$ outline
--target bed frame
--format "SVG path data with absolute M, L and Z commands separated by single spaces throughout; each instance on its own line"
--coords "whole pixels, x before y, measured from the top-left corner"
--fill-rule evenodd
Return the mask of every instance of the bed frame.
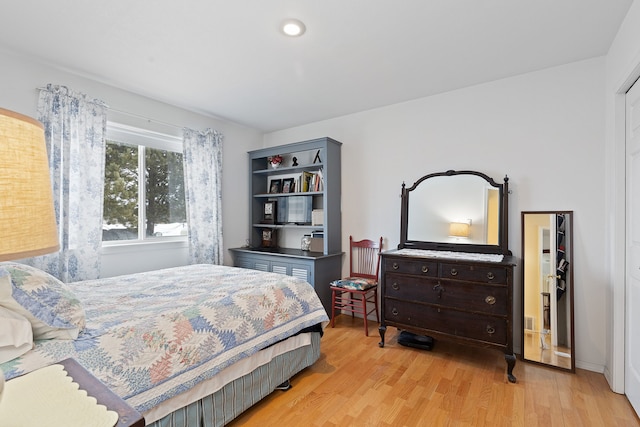
M 247 409 L 271 393 L 297 373 L 310 366 L 320 358 L 320 340 L 321 334 L 317 332 L 311 332 L 311 345 L 302 347 L 277 356 L 268 363 L 257 368 L 245 375 L 232 381 L 216 392 L 169 414 L 158 420 L 148 425 L 154 427 L 180 427 L 223 426 L 230 422 Z

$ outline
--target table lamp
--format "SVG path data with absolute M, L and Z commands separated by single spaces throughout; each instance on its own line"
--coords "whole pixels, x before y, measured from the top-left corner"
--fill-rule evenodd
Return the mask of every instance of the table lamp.
M 0 261 L 22 259 L 57 251 L 59 247 L 48 162 L 43 125 L 34 119 L 15 112 L 0 108 Z
M 0 108 L 0 261 L 20 259 L 57 251 L 59 247 L 46 148 L 43 125 L 34 119 L 15 112 Z M 0 369 L 0 400 L 4 387 L 4 375 Z
M 449 236 L 459 238 L 468 238 L 470 234 L 470 223 L 466 222 L 451 222 L 449 228 Z

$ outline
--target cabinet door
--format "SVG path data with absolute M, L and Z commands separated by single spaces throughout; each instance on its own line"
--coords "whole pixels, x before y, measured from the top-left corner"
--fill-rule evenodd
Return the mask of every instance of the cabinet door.
M 290 275 L 306 281 L 312 283 L 313 283 L 311 276 L 311 272 L 309 268 L 305 266 L 296 265 L 292 265 Z
M 235 266 L 237 267 L 249 269 L 254 269 L 253 264 L 254 266 L 254 264 L 253 260 L 247 257 L 241 256 L 236 255 L 235 260 Z
M 255 260 L 251 268 L 257 270 L 266 272 L 270 271 L 270 264 L 268 261 L 260 260 Z
M 290 267 L 289 269 L 289 264 L 280 262 L 272 262 L 270 271 L 277 273 L 286 275 L 290 275 L 289 273 Z
M 287 262 L 283 262 L 279 260 L 275 260 L 271 262 L 271 271 L 277 273 L 284 274 L 302 279 L 303 280 L 311 282 L 312 270 L 312 266 L 304 263 Z
M 235 266 L 248 269 L 252 269 L 266 272 L 270 271 L 270 263 L 266 260 L 258 258 L 251 256 L 246 256 L 236 255 L 235 262 Z

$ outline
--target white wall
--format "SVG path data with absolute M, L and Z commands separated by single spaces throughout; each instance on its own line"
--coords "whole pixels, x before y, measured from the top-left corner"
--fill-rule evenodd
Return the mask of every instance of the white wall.
M 510 181 L 510 248 L 519 258 L 521 250 L 520 212 L 526 210 L 574 210 L 574 228 L 575 306 L 577 366 L 602 372 L 606 361 L 606 333 L 609 322 L 605 305 L 604 227 L 605 217 L 604 157 L 605 117 L 604 102 L 605 59 L 597 58 L 463 89 L 430 97 L 272 133 L 265 135 L 264 144 L 269 146 L 327 135 L 342 142 L 342 194 L 343 248 L 348 246 L 348 235 L 353 234 L 356 238 L 385 236 L 385 248 L 394 248 L 399 242 L 400 189 L 403 181 L 410 185 L 424 174 L 452 169 L 471 169 L 483 172 L 497 180 L 508 174 Z M 515 331 L 521 331 L 521 270 L 517 268 L 514 302 Z M 520 332 L 514 345 L 520 350 Z
M 181 126 L 199 130 L 210 128 L 223 132 L 223 226 L 225 257 L 225 264 L 231 265 L 232 261 L 227 249 L 243 245 L 248 237 L 247 215 L 248 203 L 248 162 L 247 151 L 261 147 L 262 135 L 258 131 L 225 121 L 192 112 L 90 80 L 0 49 L 0 74 L 3 78 L 0 82 L 0 106 L 32 117 L 37 115 L 37 88 L 50 83 L 64 85 L 95 98 L 105 101 L 111 109 L 108 114 L 109 119 L 136 125 L 144 124 L 158 131 L 182 136 Z M 120 251 L 116 248 L 106 248 L 103 258 L 102 273 L 103 277 L 187 264 L 188 250 L 185 244 L 127 246 Z M 114 112 L 113 110 L 123 111 L 177 126 L 168 126 L 156 123 L 150 123 Z
M 195 129 L 214 128 L 225 134 L 223 179 L 225 264 L 232 264 L 226 248 L 243 245 L 248 233 L 246 222 L 248 201 L 245 190 L 248 186 L 246 152 L 253 149 L 328 135 L 343 142 L 343 248 L 348 245 L 348 236 L 385 236 L 386 249 L 397 246 L 399 233 L 399 195 L 402 182 L 410 184 L 425 173 L 450 169 L 477 169 L 498 180 L 508 173 L 512 191 L 510 209 L 510 247 L 516 256 L 520 256 L 520 210 L 571 210 L 575 212 L 576 347 L 577 366 L 598 371 L 610 368 L 609 380 L 612 385 L 620 375 L 620 343 L 611 338 L 614 328 L 620 328 L 620 280 L 615 249 L 620 247 L 620 185 L 619 97 L 613 96 L 640 65 L 640 4 L 635 1 L 607 58 L 597 58 L 386 107 L 269 134 L 261 141 L 257 131 L 188 111 L 89 80 L 0 50 L 0 106 L 32 116 L 36 113 L 37 88 L 49 83 L 62 84 L 106 101 L 112 108 Z M 148 250 L 129 249 L 127 253 L 107 256 L 104 262 L 105 276 L 186 263 L 185 248 Z M 515 302 L 516 331 L 520 329 L 520 304 Z M 520 296 L 520 270 L 516 269 L 516 302 Z
M 605 375 L 613 390 L 620 393 L 624 393 L 624 370 L 625 294 L 625 120 L 625 93 L 631 85 L 640 75 L 640 2 L 635 0 L 628 12 L 608 53 L 606 63 L 606 180 L 607 198 L 605 204 L 608 208 L 606 212 L 606 262 L 608 267 L 607 296 L 607 318 L 611 319 L 606 334 L 608 352 Z

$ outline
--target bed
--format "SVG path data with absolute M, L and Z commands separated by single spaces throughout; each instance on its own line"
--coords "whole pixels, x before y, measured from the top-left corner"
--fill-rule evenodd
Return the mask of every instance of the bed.
M 16 263 L 0 263 L 0 308 L 15 318 L 23 316 L 30 324 L 33 335 L 33 348 L 10 360 L 5 352 L 0 367 L 8 379 L 71 357 L 76 360 L 144 416 L 147 426 L 217 426 L 224 425 L 284 383 L 296 373 L 313 364 L 320 357 L 320 337 L 329 319 L 312 286 L 299 278 L 232 267 L 209 265 L 186 266 L 124 276 L 65 284 L 39 270 Z M 19 336 L 19 327 L 13 327 L 13 334 Z

